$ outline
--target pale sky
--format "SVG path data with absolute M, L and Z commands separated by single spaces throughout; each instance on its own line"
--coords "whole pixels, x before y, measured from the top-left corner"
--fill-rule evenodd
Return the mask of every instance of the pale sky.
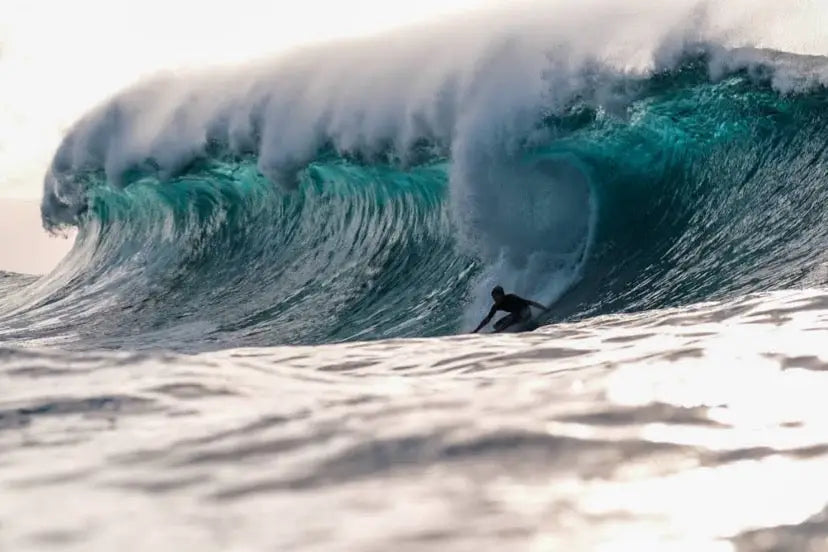
M 431 20 L 492 4 L 499 0 L 273 0 L 220 0 L 208 2 L 201 0 L 4 0 L 0 6 L 0 270 L 43 272 L 53 266 L 71 245 L 71 240 L 52 240 L 40 229 L 38 209 L 43 177 L 55 149 L 71 124 L 96 104 L 134 82 L 162 71 L 203 68 L 216 64 L 236 64 L 303 44 L 374 33 L 412 23 Z

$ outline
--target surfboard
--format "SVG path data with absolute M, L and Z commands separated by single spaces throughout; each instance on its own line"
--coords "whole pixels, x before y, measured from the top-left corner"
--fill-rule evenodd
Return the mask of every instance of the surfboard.
M 505 328 L 504 320 L 499 320 L 493 325 L 493 329 L 491 333 L 520 333 L 533 331 L 539 327 L 539 325 L 534 317 L 528 320 L 514 324 Z

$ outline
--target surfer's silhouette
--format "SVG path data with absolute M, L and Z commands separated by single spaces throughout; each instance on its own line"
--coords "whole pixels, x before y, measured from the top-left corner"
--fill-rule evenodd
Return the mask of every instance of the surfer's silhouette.
M 525 299 L 513 294 L 506 294 L 501 286 L 498 285 L 492 289 L 491 295 L 494 301 L 494 304 L 488 314 L 473 332 L 476 333 L 491 321 L 497 311 L 500 310 L 510 313 L 498 320 L 495 324 L 495 332 L 501 332 L 516 324 L 529 322 L 532 316 L 531 307 L 533 306 L 544 311 L 549 310 L 545 306 L 533 301 Z

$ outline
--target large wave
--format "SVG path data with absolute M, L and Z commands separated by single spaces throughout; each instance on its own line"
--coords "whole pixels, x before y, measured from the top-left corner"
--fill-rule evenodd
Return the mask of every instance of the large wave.
M 435 335 L 465 330 L 484 312 L 488 288 L 495 283 L 557 306 L 549 320 L 663 307 L 797 285 L 819 285 L 828 242 L 825 140 L 828 64 L 824 58 L 735 46 L 751 34 L 723 24 L 723 13 L 690 1 L 649 5 L 646 14 L 618 5 L 592 1 L 564 13 L 557 3 L 483 15 L 466 22 L 305 50 L 259 65 L 184 78 L 168 77 L 127 90 L 80 121 L 65 139 L 46 178 L 42 210 L 46 227 L 79 226 L 77 245 L 57 270 L 8 303 L 5 316 L 36 316 L 38 336 L 137 347 L 160 342 L 203 346 L 317 342 L 364 338 Z

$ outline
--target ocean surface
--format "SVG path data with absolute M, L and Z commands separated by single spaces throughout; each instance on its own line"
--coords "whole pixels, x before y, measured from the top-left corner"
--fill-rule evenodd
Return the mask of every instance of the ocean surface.
M 712 7 L 685 1 L 634 10 L 593 0 L 575 7 L 551 1 L 363 39 L 306 48 L 248 65 L 160 77 L 125 90 L 75 123 L 56 152 L 43 184 L 42 219 L 47 230 L 78 229 L 73 251 L 50 273 L 39 277 L 0 272 L 0 550 L 629 550 L 689 551 L 828 550 L 828 56 L 746 40 Z M 552 306 L 535 332 L 504 335 L 469 334 L 490 307 L 489 289 L 494 285 Z

